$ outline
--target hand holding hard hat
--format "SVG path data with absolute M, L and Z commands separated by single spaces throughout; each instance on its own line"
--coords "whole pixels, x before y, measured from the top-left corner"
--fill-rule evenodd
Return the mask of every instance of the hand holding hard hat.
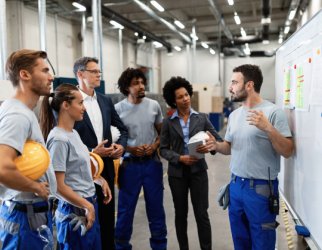
M 37 180 L 42 176 L 43 176 L 47 169 L 48 169 L 50 161 L 50 157 L 49 153 L 45 147 L 40 143 L 34 141 L 28 140 L 25 144 L 23 150 L 22 155 L 18 156 L 14 161 L 15 164 L 17 168 L 23 176 L 27 177 L 33 180 Z

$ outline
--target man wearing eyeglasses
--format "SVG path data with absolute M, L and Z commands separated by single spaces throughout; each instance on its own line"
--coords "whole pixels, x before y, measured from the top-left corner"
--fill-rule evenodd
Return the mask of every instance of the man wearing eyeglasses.
M 127 130 L 116 111 L 110 98 L 95 91 L 95 88 L 100 86 L 100 80 L 101 73 L 98 62 L 98 59 L 90 57 L 82 57 L 75 62 L 73 70 L 79 84 L 79 88 L 83 96 L 84 102 L 86 109 L 83 120 L 75 123 L 75 128 L 78 132 L 84 144 L 93 152 L 101 156 L 104 162 L 104 169 L 101 175 L 107 180 L 111 188 L 112 198 L 111 202 L 107 205 L 102 203 L 104 197 L 100 187 L 96 184 L 96 191 L 99 210 L 99 216 L 101 231 L 102 250 L 115 250 L 114 241 L 115 212 L 114 191 L 114 167 L 113 160 L 122 156 L 127 143 Z M 111 125 L 117 127 L 121 134 L 119 139 L 116 143 L 112 143 Z

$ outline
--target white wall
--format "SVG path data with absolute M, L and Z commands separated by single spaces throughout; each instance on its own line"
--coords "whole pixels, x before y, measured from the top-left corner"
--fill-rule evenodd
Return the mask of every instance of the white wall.
M 228 89 L 230 82 L 233 68 L 243 64 L 254 64 L 258 65 L 261 69 L 263 74 L 263 78 L 264 78 L 261 90 L 261 96 L 265 99 L 275 102 L 275 57 L 246 57 L 244 58 L 235 57 L 231 58 L 226 58 L 225 61 L 224 81 L 225 95 L 226 97 L 230 97 Z
M 172 56 L 169 56 L 164 50 L 161 54 L 161 79 L 162 85 L 173 76 L 180 76 L 185 78 L 192 83 L 212 84 L 214 85 L 218 84 L 218 76 L 219 78 L 218 69 L 218 58 L 217 54 L 212 56 L 207 50 L 201 49 L 196 51 L 196 55 L 194 59 L 194 64 L 191 66 L 195 66 L 190 73 L 188 61 L 192 53 L 193 52 L 188 53 L 187 51 L 183 50 L 180 52 L 174 51 Z

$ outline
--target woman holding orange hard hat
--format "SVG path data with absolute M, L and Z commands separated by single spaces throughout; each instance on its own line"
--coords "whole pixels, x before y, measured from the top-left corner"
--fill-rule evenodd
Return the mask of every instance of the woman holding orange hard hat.
M 105 197 L 104 202 L 106 205 L 111 199 L 111 194 L 110 189 L 106 181 L 99 174 L 102 170 L 103 166 L 99 156 L 94 154 L 90 156 L 87 148 L 81 140 L 77 131 L 73 129 L 75 121 L 82 120 L 85 110 L 82 96 L 77 87 L 69 84 L 62 84 L 48 97 L 44 97 L 40 115 L 40 122 L 44 136 L 47 140 L 47 147 L 50 153 L 57 180 L 57 191 L 59 200 L 56 212 L 57 239 L 60 249 L 101 249 L 100 233 L 100 229 L 98 221 L 97 208 L 94 181 L 101 185 Z M 57 115 L 57 126 L 53 128 L 54 120 L 54 111 Z M 93 162 L 91 168 L 91 157 Z M 95 175 L 93 179 L 92 171 Z

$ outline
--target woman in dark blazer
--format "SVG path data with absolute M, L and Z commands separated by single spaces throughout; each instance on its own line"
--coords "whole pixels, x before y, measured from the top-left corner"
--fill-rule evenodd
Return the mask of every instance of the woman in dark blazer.
M 173 199 L 175 211 L 175 224 L 178 242 L 181 250 L 185 250 L 189 249 L 187 233 L 188 197 L 189 190 L 197 225 L 200 247 L 203 250 L 212 250 L 211 235 L 211 227 L 208 212 L 209 203 L 208 194 L 208 185 L 207 164 L 204 158 L 198 160 L 193 156 L 189 155 L 187 144 L 189 139 L 197 133 L 201 131 L 208 131 L 215 136 L 216 140 L 222 141 L 207 117 L 207 115 L 197 112 L 191 108 L 191 97 L 193 93 L 192 85 L 186 80 L 180 77 L 172 77 L 165 85 L 163 89 L 163 96 L 168 105 L 175 109 L 173 115 L 164 119 L 161 132 L 160 145 L 160 150 L 161 156 L 168 160 L 168 173 L 169 183 Z

